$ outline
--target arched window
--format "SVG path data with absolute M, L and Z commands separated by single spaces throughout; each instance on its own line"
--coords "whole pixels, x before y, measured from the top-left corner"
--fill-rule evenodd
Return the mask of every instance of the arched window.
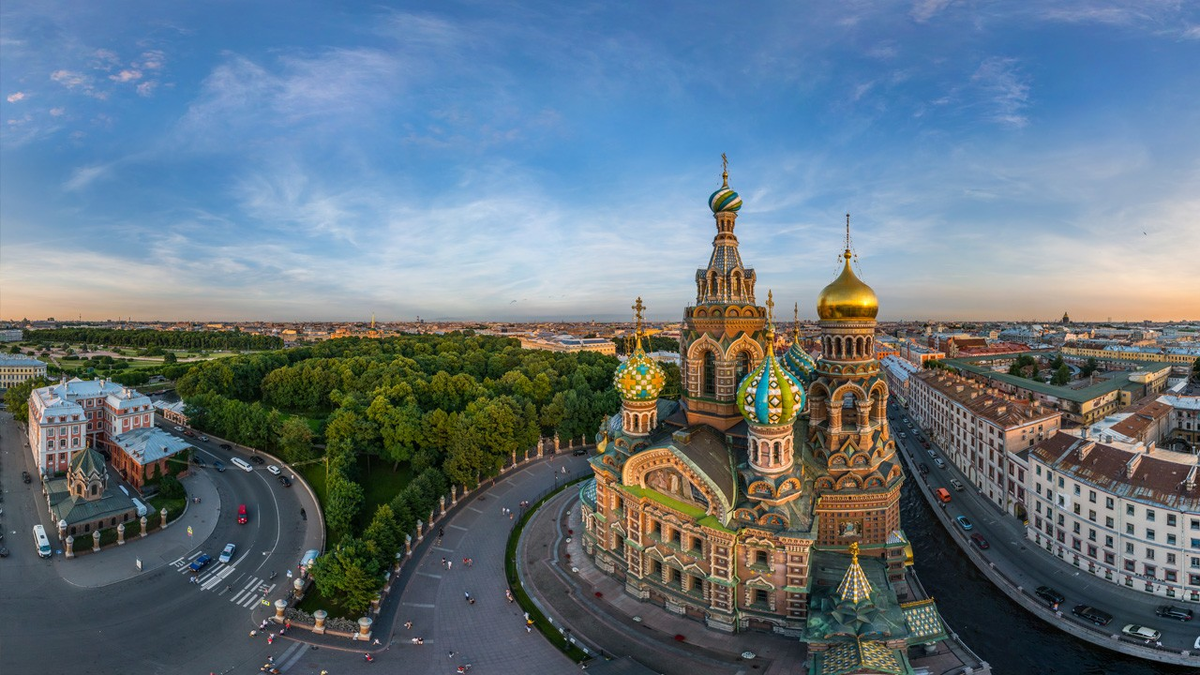
M 715 357 L 712 351 L 707 351 L 703 358 L 702 379 L 703 377 L 702 394 L 711 397 L 715 396 L 715 380 L 716 370 Z
M 751 368 L 751 357 L 749 352 L 743 351 L 737 357 L 735 367 L 735 382 L 739 384 L 742 380 L 749 372 Z
M 773 445 L 772 464 L 777 465 L 781 463 L 781 456 L 780 449 L 781 445 L 779 441 L 775 441 Z
M 853 393 L 848 391 L 844 396 L 842 405 L 843 409 L 852 410 L 855 408 L 855 397 Z

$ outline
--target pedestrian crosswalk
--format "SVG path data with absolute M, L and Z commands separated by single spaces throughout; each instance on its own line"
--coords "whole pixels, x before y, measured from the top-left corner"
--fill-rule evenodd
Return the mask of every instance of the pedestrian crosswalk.
M 179 573 L 196 579 L 193 583 L 198 584 L 203 591 L 212 591 L 227 598 L 232 603 L 248 609 L 264 600 L 278 585 L 260 577 L 237 572 L 236 564 L 209 563 L 200 573 L 193 575 L 190 565 L 201 553 L 197 552 L 190 556 L 178 558 L 171 566 Z

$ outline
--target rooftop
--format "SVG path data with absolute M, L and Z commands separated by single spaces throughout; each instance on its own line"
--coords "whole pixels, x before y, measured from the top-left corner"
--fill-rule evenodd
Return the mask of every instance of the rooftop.
M 13 355 L 4 355 L 0 357 L 0 367 L 27 367 L 46 366 L 45 362 L 29 357 Z
M 917 378 L 973 413 L 1004 428 L 1023 426 L 1033 422 L 1060 416 L 1059 412 L 1047 410 L 1038 405 L 1011 399 L 977 382 L 941 369 L 931 369 L 915 374 Z

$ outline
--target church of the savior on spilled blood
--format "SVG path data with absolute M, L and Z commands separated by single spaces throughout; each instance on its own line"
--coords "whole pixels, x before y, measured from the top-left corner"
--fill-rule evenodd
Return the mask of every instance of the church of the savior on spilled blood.
M 788 350 L 777 356 L 770 293 L 765 307 L 756 303 L 756 272 L 742 263 L 734 230 L 742 200 L 728 185 L 728 173 L 708 201 L 718 229 L 707 268 L 696 270 L 696 304 L 685 309 L 680 340 L 682 400 L 659 399 L 665 372 L 643 351 L 640 298 L 636 350 L 614 373 L 623 408 L 600 428 L 593 477 L 581 487 L 585 549 L 600 569 L 624 582 L 627 593 L 723 631 L 770 630 L 807 642 L 814 675 L 857 673 L 911 674 L 907 649 L 947 637 L 933 600 L 912 601 L 905 571 L 912 553 L 900 524 L 900 491 L 904 477 L 887 419 L 888 388 L 874 354 L 878 297 L 854 272 L 848 230 L 842 273 L 817 296 L 821 352 L 816 360 L 805 350 L 795 330 Z

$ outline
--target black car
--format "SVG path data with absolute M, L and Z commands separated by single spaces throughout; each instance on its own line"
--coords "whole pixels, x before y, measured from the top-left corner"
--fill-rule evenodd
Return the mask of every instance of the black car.
M 194 463 L 199 467 L 203 468 L 206 467 L 206 463 L 204 459 L 197 454 L 193 459 Z
M 9 551 L 8 549 L 4 547 L 0 547 L 0 558 L 5 558 L 9 556 Z
M 1065 596 L 1056 590 L 1048 586 L 1041 586 L 1036 589 L 1035 594 L 1043 599 L 1050 605 L 1055 606 L 1065 601 Z
M 261 465 L 265 463 L 262 457 L 257 455 L 252 455 L 249 460 L 253 463 Z
M 919 472 L 923 475 L 927 475 L 929 472 L 929 467 L 924 463 L 920 463 L 918 467 Z
M 30 484 L 32 480 L 30 474 L 26 471 L 22 471 L 22 479 L 25 484 Z
M 1113 617 L 1108 613 L 1091 606 L 1081 604 L 1072 608 L 1072 613 L 1076 616 L 1092 623 L 1098 626 L 1104 626 L 1111 622 Z
M 280 483 L 285 487 L 291 487 L 292 482 L 288 477 L 280 474 L 277 478 Z
M 1165 605 L 1157 608 L 1155 612 L 1157 616 L 1182 621 L 1188 621 L 1192 620 L 1194 615 L 1193 610 L 1177 607 L 1170 605 Z
M 226 468 L 224 464 L 220 460 L 215 460 L 213 466 L 218 472 L 224 472 Z
M 220 448 L 226 450 L 232 450 L 232 446 L 227 443 L 223 443 L 219 445 Z
M 587 450 L 583 448 L 582 448 L 575 450 L 573 453 L 574 456 L 583 456 L 587 454 Z

